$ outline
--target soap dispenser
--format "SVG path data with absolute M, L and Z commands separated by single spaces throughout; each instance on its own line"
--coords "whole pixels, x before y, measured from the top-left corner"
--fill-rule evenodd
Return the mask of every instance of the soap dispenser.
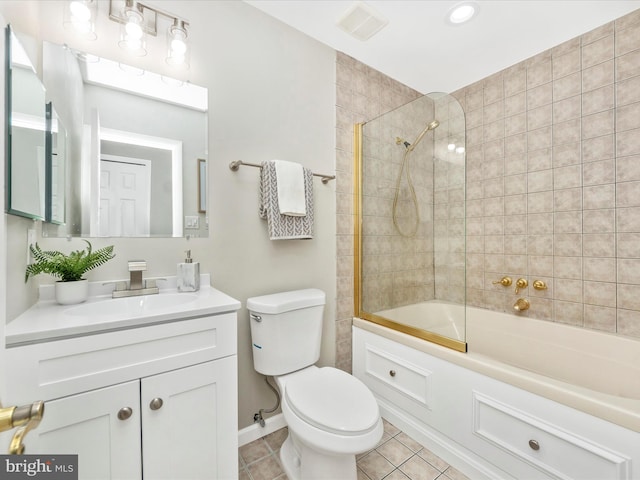
M 191 255 L 191 251 L 187 249 L 185 261 L 177 264 L 177 288 L 178 292 L 191 292 L 198 291 L 200 287 L 200 275 L 199 262 L 193 262 Z

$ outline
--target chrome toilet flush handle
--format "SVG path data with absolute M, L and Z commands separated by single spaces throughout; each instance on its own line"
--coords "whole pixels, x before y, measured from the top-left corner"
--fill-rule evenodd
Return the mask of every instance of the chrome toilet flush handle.
M 251 319 L 256 321 L 257 322 L 262 322 L 262 317 L 259 315 L 252 313 L 250 313 L 250 317 Z

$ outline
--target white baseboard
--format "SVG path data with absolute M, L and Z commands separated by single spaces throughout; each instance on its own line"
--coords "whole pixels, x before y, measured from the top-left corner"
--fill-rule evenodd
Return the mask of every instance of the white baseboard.
M 238 441 L 240 447 L 287 426 L 282 413 L 281 413 L 265 419 L 265 427 L 261 427 L 259 422 L 239 430 L 238 435 Z

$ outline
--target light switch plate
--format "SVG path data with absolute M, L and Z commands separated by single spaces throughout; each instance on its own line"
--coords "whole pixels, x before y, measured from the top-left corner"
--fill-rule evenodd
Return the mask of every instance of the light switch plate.
M 29 247 L 32 245 L 35 245 L 36 241 L 36 230 L 30 227 L 27 231 L 27 265 L 31 264 L 33 261 L 32 255 Z
M 185 216 L 185 228 L 188 229 L 198 229 L 199 227 L 199 217 L 197 216 Z

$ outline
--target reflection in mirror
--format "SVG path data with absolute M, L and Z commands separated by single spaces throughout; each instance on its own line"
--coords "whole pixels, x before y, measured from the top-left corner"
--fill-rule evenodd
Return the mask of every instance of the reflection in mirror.
M 192 167 L 197 158 L 207 158 L 207 124 L 208 96 L 207 89 L 69 49 L 45 41 L 43 51 L 44 82 L 48 87 L 47 91 L 68 131 L 66 207 L 67 219 L 65 226 L 46 225 L 43 230 L 44 236 L 150 236 L 161 237 L 208 236 L 206 212 L 200 212 L 198 172 Z M 66 102 L 64 112 L 60 102 Z
M 8 182 L 6 192 L 7 196 L 6 203 L 8 213 L 35 219 L 44 219 L 45 213 L 45 91 L 24 49 L 9 25 L 6 27 L 5 74 L 6 81 L 5 92 L 6 130 L 5 134 L 7 171 Z
M 65 200 L 66 170 L 65 166 L 66 162 L 66 131 L 55 110 L 49 101 L 46 111 L 47 124 L 46 149 L 46 188 L 45 221 L 63 226 L 65 222 Z

